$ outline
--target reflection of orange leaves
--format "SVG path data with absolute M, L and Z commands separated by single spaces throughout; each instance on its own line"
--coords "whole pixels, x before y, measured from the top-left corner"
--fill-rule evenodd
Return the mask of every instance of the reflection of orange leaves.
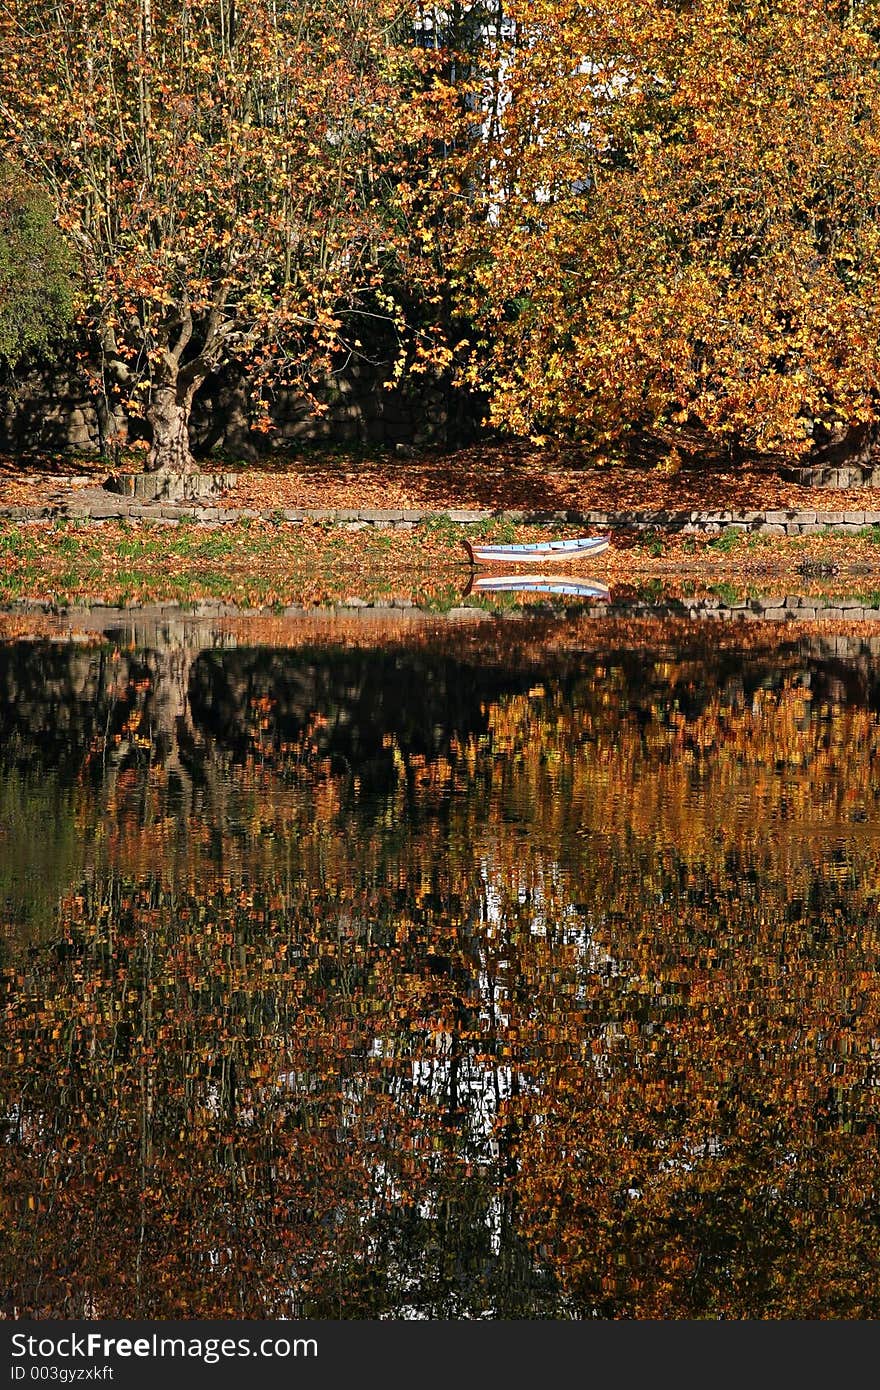
M 719 689 L 708 667 L 651 650 L 644 624 L 624 629 L 640 673 L 635 681 L 589 624 L 554 625 L 556 652 L 604 651 L 605 675 L 564 699 L 527 619 L 514 638 L 545 692 L 490 701 L 483 736 L 449 745 L 437 760 L 397 748 L 405 774 L 383 793 L 362 794 L 354 774 L 304 761 L 299 744 L 228 767 L 216 795 L 236 811 L 236 838 L 219 870 L 210 812 L 197 803 L 184 844 L 165 805 L 169 774 L 161 766 L 123 769 L 116 781 L 108 862 L 62 900 L 53 945 L 22 954 L 2 977 L 8 1046 L 0 1063 L 0 1093 L 21 1107 L 21 1142 L 3 1146 L 4 1190 L 20 1207 L 35 1193 L 41 1205 L 0 1248 L 0 1269 L 49 1311 L 82 1312 L 85 1293 L 107 1314 L 139 1305 L 169 1316 L 196 1309 L 242 1316 L 337 1310 L 339 1280 L 395 1280 L 394 1218 L 430 1208 L 447 1179 L 473 1231 L 486 1229 L 477 1193 L 504 1191 L 534 1259 L 557 1278 L 575 1308 L 611 1316 L 854 1316 L 876 1312 L 876 1039 L 880 1034 L 877 839 L 861 816 L 872 795 L 878 719 L 860 706 L 802 697 L 791 647 L 754 657 L 767 679 L 752 698 Z M 845 906 L 816 806 L 847 831 Z M 463 1133 L 469 1075 L 502 1110 Z M 93 785 L 75 792 L 82 825 L 94 823 Z M 101 1190 L 101 1240 L 94 1241 L 96 1183 Z M 139 1267 L 130 1232 L 145 1230 Z M 231 1251 L 216 1267 L 205 1252 Z

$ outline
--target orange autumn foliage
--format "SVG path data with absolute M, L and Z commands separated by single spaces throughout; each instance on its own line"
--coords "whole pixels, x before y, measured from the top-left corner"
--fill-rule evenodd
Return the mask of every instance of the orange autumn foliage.
M 406 12 L 387 0 L 302 0 L 279 6 L 263 0 L 78 0 L 60 7 L 42 0 L 10 0 L 0 17 L 0 149 L 16 159 L 51 195 L 57 217 L 78 255 L 87 298 L 85 325 L 98 356 L 97 389 L 106 402 L 109 430 L 130 414 L 145 420 L 152 443 L 149 466 L 190 467 L 187 425 L 194 395 L 210 373 L 237 357 L 248 362 L 257 385 L 284 379 L 304 386 L 344 358 L 359 354 L 377 318 L 395 333 L 403 328 L 394 270 L 411 239 L 409 226 L 399 236 L 389 210 L 408 166 L 409 94 L 423 86 L 422 68 L 431 64 L 412 45 Z
M 478 322 L 480 339 L 469 373 L 473 382 L 489 380 L 496 423 L 533 436 L 559 430 L 600 444 L 641 426 L 669 433 L 686 424 L 732 445 L 799 455 L 815 447 L 863 452 L 877 422 L 880 355 L 880 44 L 876 4 L 846 6 L 815 0 L 736 4 L 715 0 L 659 5 L 640 0 L 571 7 L 549 0 L 513 0 L 507 11 L 509 33 L 490 44 L 490 58 L 502 76 L 502 116 L 465 160 L 473 213 L 456 246 L 461 304 Z

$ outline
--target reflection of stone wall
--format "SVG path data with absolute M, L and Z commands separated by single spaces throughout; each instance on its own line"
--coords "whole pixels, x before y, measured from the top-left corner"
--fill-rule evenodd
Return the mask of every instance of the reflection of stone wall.
M 477 416 L 473 402 L 435 378 L 424 377 L 386 391 L 386 373 L 378 366 L 353 362 L 342 372 L 326 380 L 315 394 L 327 410 L 317 412 L 307 398 L 292 388 L 277 389 L 269 405 L 274 429 L 267 433 L 251 429 L 257 411 L 252 408 L 242 374 L 234 367 L 217 374 L 203 386 L 194 404 L 191 432 L 194 449 L 203 454 L 215 449 L 247 456 L 305 443 L 350 444 L 393 447 L 397 444 L 455 444 L 473 437 Z M 86 452 L 100 448 L 97 408 L 84 379 L 71 366 L 37 367 L 23 377 L 13 393 L 0 396 L 0 450 L 19 452 L 31 450 Z

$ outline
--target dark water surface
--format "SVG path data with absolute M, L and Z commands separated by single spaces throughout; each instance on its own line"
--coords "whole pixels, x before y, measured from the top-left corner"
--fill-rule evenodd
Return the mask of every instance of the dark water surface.
M 843 1318 L 880 1316 L 880 910 L 880 644 L 869 632 L 803 623 L 721 624 L 565 614 L 306 618 L 273 624 L 168 621 L 0 643 L 0 1311 L 27 1316 Z

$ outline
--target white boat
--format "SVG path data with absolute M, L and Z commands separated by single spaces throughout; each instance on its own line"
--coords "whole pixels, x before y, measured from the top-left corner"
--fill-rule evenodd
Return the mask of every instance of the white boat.
M 610 539 L 607 535 L 560 540 L 555 540 L 518 544 L 492 544 L 463 541 L 472 565 L 487 564 L 541 564 L 549 561 L 564 562 L 598 555 L 608 547 Z

